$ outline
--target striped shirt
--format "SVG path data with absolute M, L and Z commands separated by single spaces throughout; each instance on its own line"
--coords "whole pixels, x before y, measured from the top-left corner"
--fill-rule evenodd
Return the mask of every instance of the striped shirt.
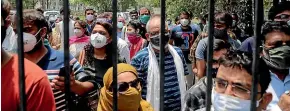
M 164 110 L 167 111 L 180 111 L 181 109 L 181 97 L 178 79 L 176 69 L 174 62 L 173 56 L 168 52 L 166 52 L 165 55 L 165 62 L 164 60 L 165 66 L 165 71 L 164 75 L 165 79 L 164 84 Z M 147 86 L 147 79 L 149 60 L 149 54 L 148 49 L 147 47 L 142 50 L 138 52 L 136 56 L 132 58 L 131 65 L 132 65 L 137 69 L 138 75 L 141 80 L 142 90 L 142 98 L 145 99 L 146 99 Z M 174 47 L 174 48 L 180 56 L 183 61 L 182 60 L 183 63 L 185 75 L 188 75 L 188 72 L 187 65 L 186 65 L 184 57 L 180 48 Z M 158 63 L 159 61 L 159 54 L 157 53 L 155 53 Z
M 48 51 L 47 54 L 36 64 L 39 66 L 46 72 L 50 81 L 54 79 L 59 73 L 59 69 L 64 66 L 64 53 L 53 49 L 49 46 L 46 46 L 46 47 Z M 59 111 L 65 110 L 65 95 L 62 91 L 54 89 L 53 90 L 56 106 L 56 110 Z M 83 69 L 82 68 L 76 59 L 71 55 L 70 56 L 70 64 L 73 65 L 73 70 L 75 75 L 76 75 L 81 72 L 82 72 Z

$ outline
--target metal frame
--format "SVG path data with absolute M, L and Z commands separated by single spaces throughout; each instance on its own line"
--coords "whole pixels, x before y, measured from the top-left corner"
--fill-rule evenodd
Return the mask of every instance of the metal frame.
M 22 111 L 26 111 L 26 103 L 25 88 L 24 61 L 23 42 L 22 44 L 23 38 L 23 14 L 18 12 L 23 12 L 22 5 L 22 0 L 16 0 L 17 16 L 17 28 L 18 40 L 17 45 L 18 43 L 19 78 L 20 103 L 19 108 Z M 257 84 L 258 80 L 256 72 L 256 68 L 258 64 L 259 54 L 259 49 L 261 37 L 261 27 L 263 23 L 263 0 L 255 0 L 255 31 L 256 41 L 255 46 L 257 50 L 254 53 L 254 57 L 252 69 L 253 77 L 253 81 L 254 85 L 252 86 L 251 97 L 251 111 L 256 111 L 256 106 Z M 70 72 L 69 65 L 70 67 L 69 58 L 69 27 L 69 0 L 65 0 L 63 5 L 64 9 L 64 54 L 66 75 L 65 80 L 65 88 L 66 106 L 67 104 L 66 110 L 71 110 L 71 105 L 72 105 L 71 101 L 70 84 Z M 209 8 L 208 6 L 209 14 L 209 31 L 208 36 L 209 34 L 207 53 L 207 58 L 209 59 L 207 62 L 207 87 L 207 92 L 206 110 L 210 111 L 211 105 L 212 76 L 211 74 L 212 64 L 213 48 L 214 16 L 214 0 L 209 0 Z M 160 70 L 160 111 L 164 111 L 164 56 L 165 48 L 164 50 L 165 43 L 164 39 L 165 31 L 165 4 L 165 0 L 161 0 L 160 4 L 161 10 L 161 31 L 160 54 L 159 68 Z M 117 38 L 116 34 L 117 26 L 117 0 L 112 0 L 113 16 L 113 49 L 114 47 L 113 54 L 113 107 L 114 111 L 118 111 L 117 92 L 117 65 L 118 61 L 117 52 Z M 274 5 L 276 2 L 276 0 L 273 0 Z M 253 0 L 249 0 L 250 3 Z

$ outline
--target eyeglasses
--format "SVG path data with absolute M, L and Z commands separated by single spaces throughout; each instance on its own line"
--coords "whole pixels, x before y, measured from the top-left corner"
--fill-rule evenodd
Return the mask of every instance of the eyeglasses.
M 140 82 L 140 80 L 138 79 L 136 79 L 130 82 L 124 82 L 118 83 L 117 88 L 118 92 L 121 93 L 126 91 L 130 88 L 129 87 L 137 88 Z M 113 90 L 113 86 L 111 84 L 110 89 L 111 92 Z
M 227 81 L 219 78 L 215 78 L 214 81 L 214 86 L 216 89 L 216 91 L 221 93 L 226 91 L 227 86 L 230 85 L 232 86 L 232 90 L 234 94 L 235 95 L 239 97 L 245 98 L 243 97 L 250 98 L 250 93 L 252 92 L 248 89 L 242 86 L 236 84 L 230 83 Z M 260 93 L 262 92 L 258 92 L 256 93 Z
M 275 16 L 275 19 L 289 19 L 290 17 L 290 15 L 284 14 L 280 14 L 282 15 Z

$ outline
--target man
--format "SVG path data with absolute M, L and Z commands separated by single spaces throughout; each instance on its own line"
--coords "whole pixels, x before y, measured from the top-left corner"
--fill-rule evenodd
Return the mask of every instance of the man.
M 130 17 L 130 21 L 133 20 L 137 20 L 138 18 L 138 12 L 135 10 L 131 11 L 130 11 L 129 15 Z
M 145 28 L 148 21 L 149 21 L 150 17 L 151 14 L 149 9 L 145 7 L 141 7 L 143 8 L 140 8 L 139 13 L 139 19 L 141 24 L 142 22 L 142 26 Z
M 234 33 L 237 39 L 241 41 L 244 41 L 245 39 L 242 35 L 242 31 L 238 26 L 239 18 L 237 14 L 236 13 L 232 13 L 233 23 L 232 24 L 232 28 L 231 28 L 233 33 Z
M 93 29 L 95 25 L 95 21 L 94 23 L 95 17 L 94 16 L 95 12 L 94 9 L 90 8 L 86 9 L 85 12 L 86 20 L 87 24 L 86 29 L 89 34 L 88 36 L 90 36 Z
M 290 27 L 290 1 L 285 1 L 287 2 L 282 2 L 276 5 L 277 6 L 272 6 L 269 11 L 268 18 L 269 20 L 274 21 L 283 21 L 287 22 Z M 253 52 L 255 51 L 255 47 L 253 46 L 255 41 L 255 38 L 253 37 L 249 37 L 249 38 L 242 42 L 241 47 L 238 49 L 242 51 Z
M 64 53 L 53 49 L 50 47 L 43 44 L 43 40 L 47 33 L 47 27 L 44 16 L 39 12 L 35 10 L 23 10 L 23 20 L 24 24 L 23 25 L 24 34 L 23 40 L 24 38 L 24 54 L 25 58 L 35 63 L 44 70 L 47 74 L 52 86 L 55 98 L 56 104 L 56 111 L 62 110 L 66 107 L 65 103 L 64 92 L 64 77 L 60 76 L 65 74 L 59 74 L 60 68 L 64 66 Z M 96 84 L 90 77 L 82 72 L 82 68 L 76 59 L 70 54 L 70 63 L 72 67 L 73 65 L 71 77 L 71 86 L 70 88 L 73 94 L 77 94 L 79 96 L 83 95 L 92 90 Z
M 215 15 L 214 32 L 214 38 L 216 39 L 220 39 L 230 44 L 231 45 L 231 49 L 239 49 L 237 48 L 241 45 L 239 43 L 230 37 L 229 36 L 227 32 L 227 31 L 232 25 L 232 18 L 230 14 L 225 13 L 221 12 L 222 13 L 218 13 Z M 205 58 L 208 39 L 207 37 L 198 42 L 195 53 L 196 63 L 197 75 L 196 75 L 198 79 L 199 79 L 205 76 L 206 72 L 205 73 L 206 65 L 206 61 L 205 63 L 206 58 Z
M 271 77 L 271 82 L 269 87 L 266 92 L 271 92 L 273 95 L 273 99 L 270 104 L 268 108 L 268 109 L 272 109 L 276 107 L 283 93 L 290 90 L 290 43 L 290 31 L 289 33 L 290 27 L 284 22 L 268 22 L 263 26 L 262 30 L 262 34 L 263 36 L 262 41 L 262 45 L 263 49 L 261 54 L 263 59 L 267 64 L 269 66 Z
M 61 21 L 56 25 L 57 29 L 56 27 L 57 30 L 55 31 L 59 34 L 60 34 L 61 41 L 58 46 L 60 46 L 60 50 L 63 51 L 64 49 L 64 45 L 63 47 L 64 43 L 64 25 L 63 21 Z M 67 36 L 72 37 L 74 34 L 75 36 L 73 29 L 74 31 L 74 25 L 75 21 L 73 21 L 73 20 L 69 18 L 69 25 L 68 29 L 69 31 L 69 35 Z M 60 10 L 60 13 L 63 20 L 64 18 L 64 11 L 62 7 Z M 69 13 L 70 15 L 70 10 Z
M 55 111 L 55 104 L 53 94 L 47 77 L 43 71 L 35 64 L 24 58 L 24 64 L 25 86 L 26 106 L 26 110 L 33 111 L 41 111 L 39 110 L 48 111 Z M 9 53 L 1 47 L 1 102 L 1 110 L 6 111 L 14 111 L 19 110 L 19 101 L 20 99 L 19 94 L 19 81 L 18 56 Z M 3 43 L 3 39 L 5 39 L 6 34 L 7 26 L 3 25 L 7 22 L 7 20 L 10 10 L 10 3 L 5 0 L 1 0 L 1 28 L 2 32 L 1 33 L 1 43 Z
M 252 54 L 241 52 L 229 52 L 226 56 L 222 57 L 219 61 L 220 66 L 219 66 L 216 78 L 214 78 L 212 92 L 206 92 L 204 89 L 198 90 L 199 85 L 191 88 L 187 94 L 186 99 L 185 109 L 182 111 L 205 111 L 205 97 L 206 93 L 212 93 L 212 106 L 211 111 L 250 111 L 251 101 L 251 88 L 253 84 L 252 81 L 252 65 L 253 63 Z M 266 110 L 267 105 L 269 104 L 272 99 L 272 94 L 266 92 L 266 88 L 267 89 L 271 80 L 269 72 L 267 69 L 268 68 L 264 61 L 260 58 L 259 62 L 257 75 L 258 79 L 257 86 L 257 99 L 256 103 L 257 103 L 256 111 Z M 205 84 L 204 88 L 206 88 L 206 78 L 205 81 L 201 81 L 196 84 Z
M 192 17 L 191 17 L 190 13 L 186 11 L 182 11 L 179 16 L 180 21 L 180 25 L 175 26 L 171 31 L 171 35 L 170 42 L 168 43 L 173 44 L 181 49 L 184 55 L 187 65 L 188 68 L 192 68 L 191 63 L 188 57 L 189 53 L 189 50 L 195 39 L 198 35 L 198 32 L 194 26 L 193 28 L 190 24 L 190 21 Z M 192 85 L 192 81 L 193 75 L 191 74 L 193 74 L 191 69 L 189 69 L 189 75 L 188 79 L 189 85 L 190 87 Z
M 150 42 L 149 46 L 138 52 L 132 60 L 131 63 L 137 70 L 139 76 L 141 80 L 142 88 L 142 98 L 147 100 L 153 106 L 154 110 L 159 110 L 159 95 L 160 87 L 158 79 L 160 75 L 158 66 L 160 46 L 159 47 L 160 37 L 160 25 L 161 15 L 153 15 L 147 24 L 147 28 L 148 36 L 147 38 Z M 165 58 L 164 62 L 165 62 L 164 66 L 165 70 L 164 75 L 165 79 L 164 80 L 164 91 L 165 89 L 164 98 L 164 111 L 180 111 L 184 96 L 186 88 L 186 84 L 184 76 L 189 74 L 188 72 L 185 60 L 181 50 L 168 44 L 169 38 L 168 34 L 165 35 L 167 36 L 163 36 L 166 44 L 165 49 L 165 54 L 164 58 Z M 166 30 L 168 27 L 166 24 Z

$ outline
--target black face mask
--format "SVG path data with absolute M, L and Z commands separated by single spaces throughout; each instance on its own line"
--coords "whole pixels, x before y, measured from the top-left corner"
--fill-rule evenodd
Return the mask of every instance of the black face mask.
M 227 38 L 228 34 L 227 36 L 227 30 L 225 29 L 216 29 L 215 27 L 214 32 L 214 37 L 217 39 L 223 39 Z
M 152 45 L 160 47 L 159 44 L 160 46 L 160 35 L 156 35 L 150 38 L 150 42 Z M 169 38 L 169 34 L 165 34 L 164 40 L 165 38 L 165 43 L 168 43 L 170 36 Z

